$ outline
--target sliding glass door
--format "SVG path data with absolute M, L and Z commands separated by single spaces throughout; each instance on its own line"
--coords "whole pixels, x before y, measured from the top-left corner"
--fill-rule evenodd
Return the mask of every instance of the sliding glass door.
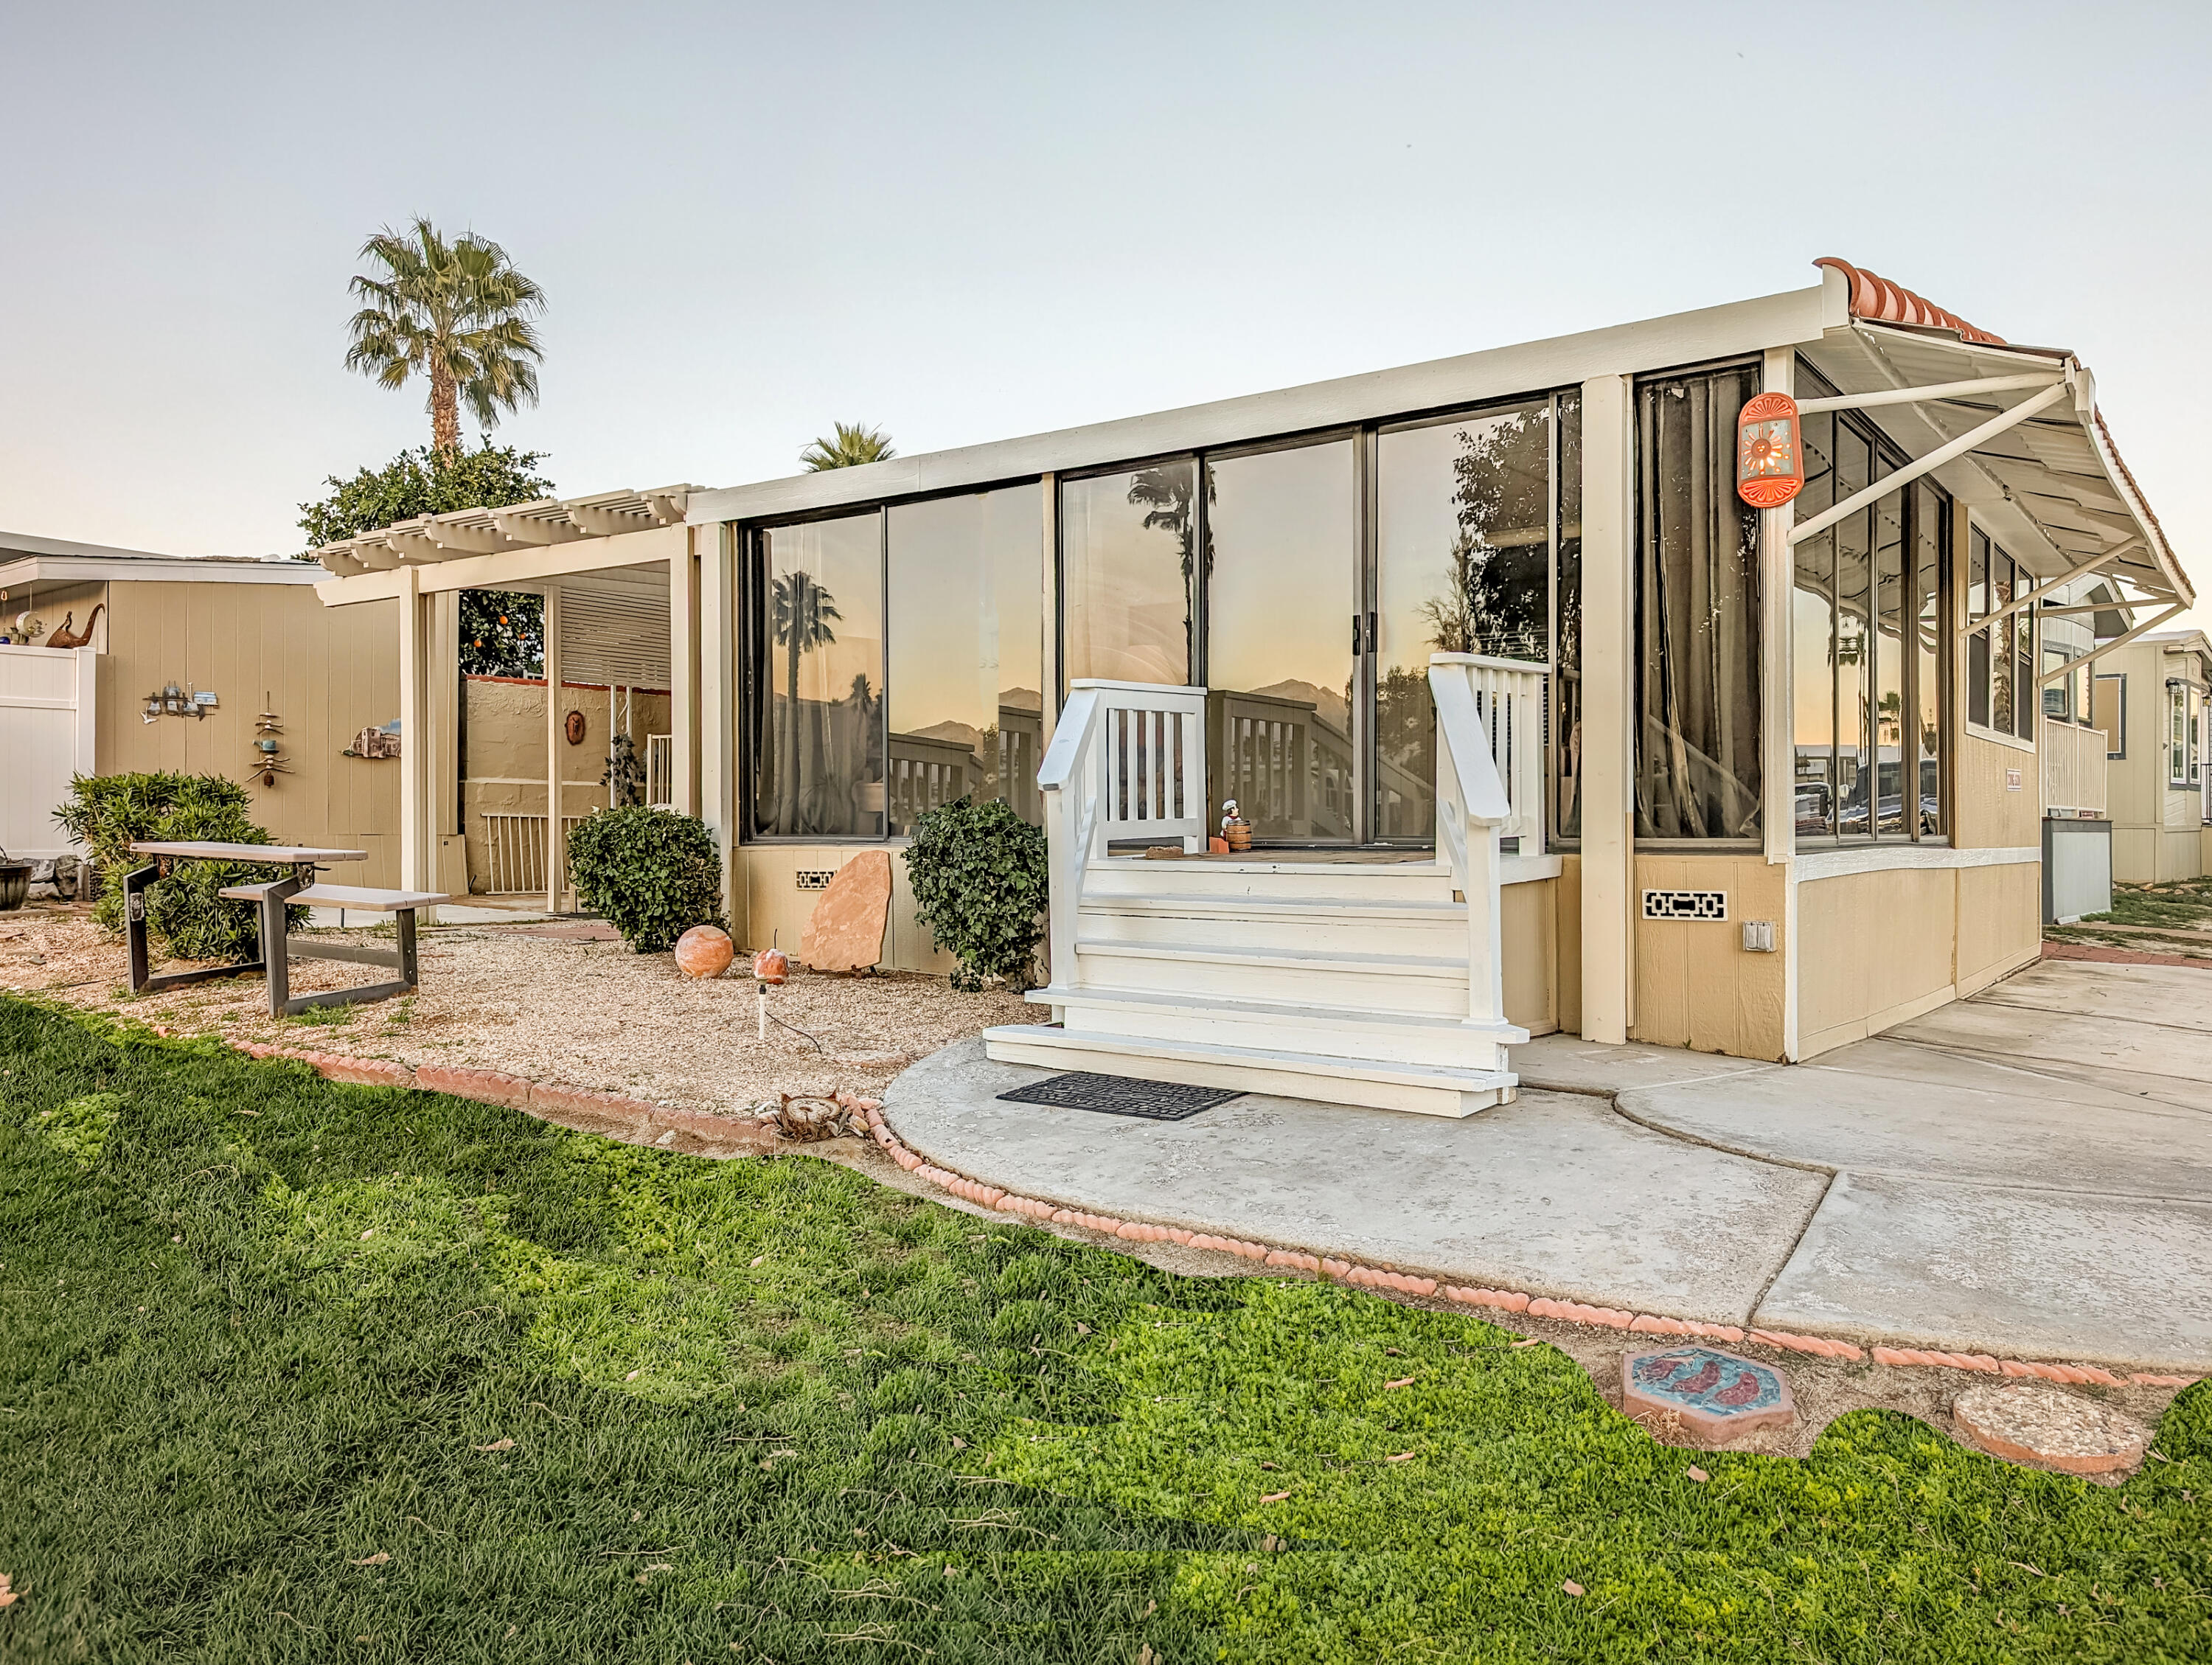
M 1282 845 L 1431 844 L 1434 842 L 1435 716 L 1426 679 L 1431 653 L 1466 652 L 1535 663 L 1553 671 L 1549 734 L 1555 785 L 1551 825 L 1571 838 L 1577 823 L 1574 650 L 1579 596 L 1579 412 L 1574 393 L 1540 396 L 1487 409 L 1290 441 L 1190 455 L 1061 481 L 1060 518 L 1064 638 L 1068 676 L 1206 685 L 1210 820 L 1232 799 L 1260 842 Z M 1555 666 L 1555 639 L 1569 649 Z

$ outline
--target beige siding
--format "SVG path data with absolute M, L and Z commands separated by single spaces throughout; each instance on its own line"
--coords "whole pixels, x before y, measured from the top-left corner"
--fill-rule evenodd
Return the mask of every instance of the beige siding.
M 102 619 L 107 648 L 100 661 L 98 754 L 102 774 L 176 770 L 246 780 L 258 714 L 267 699 L 283 723 L 283 757 L 290 768 L 271 787 L 251 785 L 253 817 L 283 842 L 368 849 L 371 859 L 343 873 L 346 882 L 388 886 L 398 879 L 398 765 L 340 756 L 356 732 L 398 716 L 397 609 L 392 602 L 326 610 L 307 586 L 116 580 L 108 586 L 109 611 Z M 221 705 L 205 720 L 165 716 L 148 724 L 139 715 L 144 696 L 170 681 L 219 695 Z
M 859 851 L 853 844 L 756 843 L 740 846 L 738 855 L 742 878 L 741 899 L 744 918 L 735 923 L 742 943 L 749 951 L 777 945 L 797 958 L 804 929 L 822 893 L 798 889 L 797 876 L 803 872 L 835 872 Z M 891 855 L 894 884 L 881 964 L 893 969 L 949 975 L 957 962 L 938 950 L 929 933 L 915 917 L 913 895 L 907 878 L 903 847 L 895 843 L 884 846 Z
M 2037 863 L 1960 869 L 1958 909 L 1959 933 L 1954 987 L 1961 999 L 2034 960 L 2040 952 L 2040 866 Z
M 1797 900 L 1797 939 L 1802 951 L 1799 963 L 1799 1055 L 1803 1058 L 1879 1031 L 1952 999 L 1960 870 L 1905 868 L 1843 876 L 1800 884 Z
M 1720 890 L 1729 892 L 1729 917 L 1724 922 L 1635 920 L 1637 994 L 1634 1040 L 1750 1058 L 1781 1059 L 1784 1049 L 1785 969 L 1788 953 L 1787 869 L 1759 856 L 1684 856 L 1638 854 L 1632 906 L 1639 908 L 1644 890 Z M 1750 920 L 1770 920 L 1775 926 L 1777 952 L 1748 954 L 1741 949 L 1741 922 Z
M 1582 989 L 1581 860 L 1576 854 L 1563 856 L 1561 878 L 1553 886 L 1556 916 L 1556 978 L 1557 1020 L 1562 1031 L 1579 1035 L 1582 1031 Z
M 2037 755 L 2032 749 L 2013 746 L 1969 731 L 1958 736 L 1953 844 L 1959 848 L 2026 848 L 2040 844 L 2040 814 Z
M 1502 899 L 1501 935 L 1504 951 L 1503 979 L 1504 1009 L 1508 1020 L 1526 1028 L 1532 1036 L 1553 1032 L 1560 1027 L 1558 1015 L 1559 905 L 1555 893 L 1560 881 L 1541 879 L 1504 886 Z

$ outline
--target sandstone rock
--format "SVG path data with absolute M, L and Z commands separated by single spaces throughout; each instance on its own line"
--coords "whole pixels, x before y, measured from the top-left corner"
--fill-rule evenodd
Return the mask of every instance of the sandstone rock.
M 1714 1348 L 1690 1346 L 1625 1356 L 1622 1365 L 1623 1412 L 1633 1419 L 1649 1421 L 1669 1416 L 1678 1419 L 1684 1428 L 1702 1440 L 1723 1441 L 1759 1428 L 1787 1425 L 1796 1419 L 1794 1399 L 1785 1377 L 1774 1367 Z
M 674 953 L 678 967 L 686 976 L 700 979 L 720 977 L 733 959 L 734 946 L 728 934 L 712 925 L 700 925 L 685 931 L 676 944 Z
M 837 872 L 815 908 L 802 936 L 799 957 L 809 968 L 823 972 L 848 972 L 871 969 L 879 961 L 893 880 L 889 853 L 873 849 L 857 854 Z
M 1952 1412 L 1961 1432 L 1978 1448 L 2000 1457 L 2079 1474 L 2106 1474 L 2131 1469 L 2142 1461 L 2149 1435 L 2142 1425 L 2113 1407 L 2038 1382 L 2017 1380 L 1968 1389 L 1955 1399 Z

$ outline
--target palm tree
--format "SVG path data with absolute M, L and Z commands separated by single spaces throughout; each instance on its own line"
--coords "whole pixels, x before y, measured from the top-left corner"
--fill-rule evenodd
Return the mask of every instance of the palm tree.
M 545 307 L 542 289 L 513 267 L 501 246 L 470 233 L 449 242 L 426 219 L 417 217 L 404 234 L 386 227 L 364 242 L 360 255 L 380 269 L 380 276 L 357 275 L 350 292 L 366 304 L 352 319 L 346 366 L 396 391 L 418 374 L 428 376 L 434 447 L 444 459 L 457 455 L 460 444 L 459 403 L 464 399 L 484 429 L 495 426 L 501 413 L 538 400 L 537 363 L 543 358 L 533 320 Z
M 800 454 L 800 460 L 807 471 L 817 471 L 868 464 L 890 459 L 896 455 L 888 435 L 878 428 L 833 422 L 833 437 L 817 437 Z

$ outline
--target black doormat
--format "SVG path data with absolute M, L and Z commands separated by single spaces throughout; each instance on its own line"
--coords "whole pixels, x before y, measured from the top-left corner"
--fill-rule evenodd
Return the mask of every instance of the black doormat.
M 1136 1079 L 1085 1072 L 1063 1073 L 996 1095 L 1001 1100 L 1084 1109 L 1152 1120 L 1179 1121 L 1242 1096 L 1241 1091 Z

